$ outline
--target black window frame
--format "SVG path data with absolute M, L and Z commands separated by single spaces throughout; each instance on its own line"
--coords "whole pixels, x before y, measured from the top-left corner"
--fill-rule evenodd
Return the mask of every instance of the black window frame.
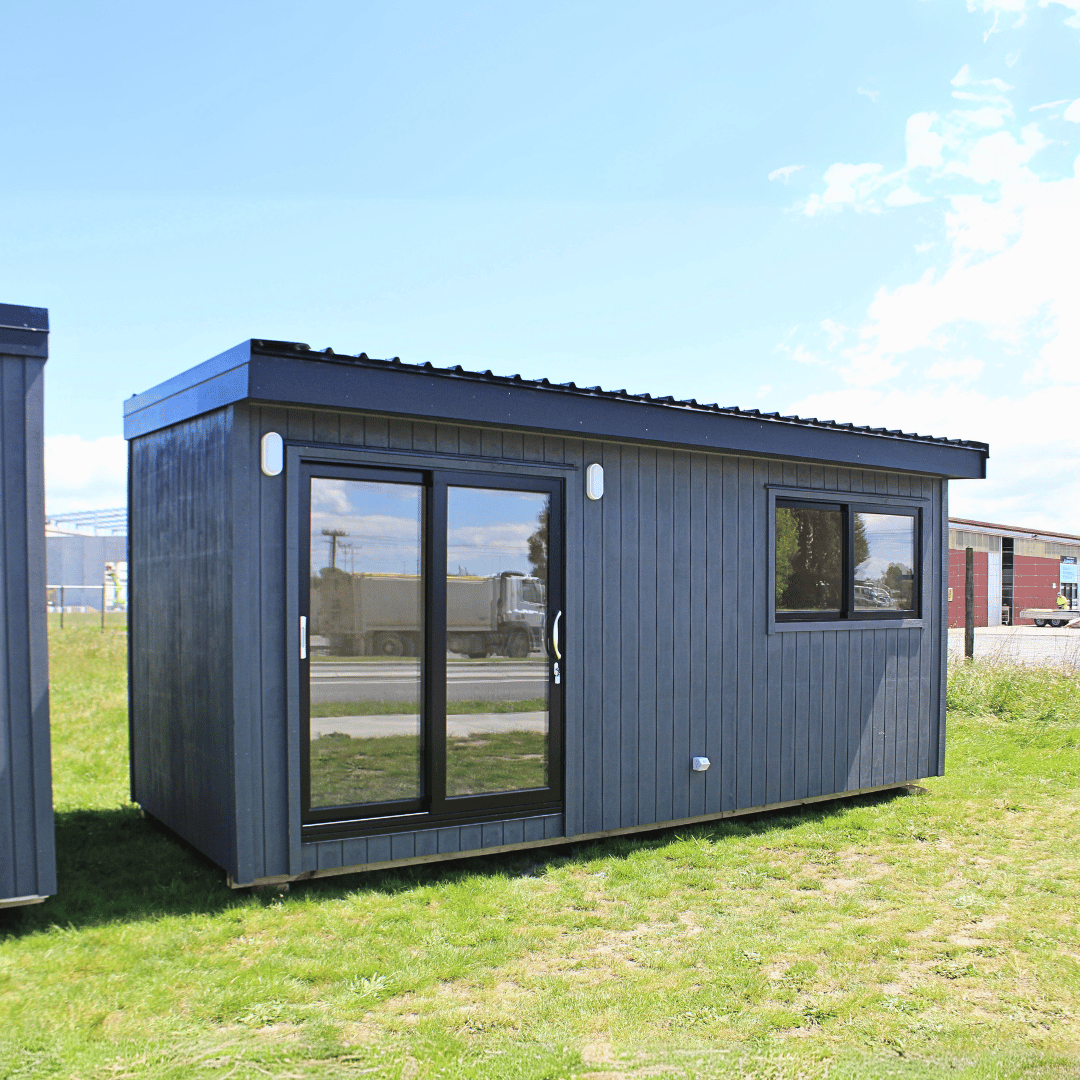
M 446 718 L 446 564 L 447 488 L 468 487 L 547 493 L 550 497 L 546 644 L 550 650 L 550 629 L 555 612 L 563 610 L 561 632 L 566 635 L 565 588 L 565 481 L 559 476 L 438 468 L 352 463 L 305 454 L 299 463 L 298 544 L 298 598 L 300 615 L 310 617 L 310 502 L 312 477 L 413 484 L 422 487 L 422 564 L 424 579 L 424 642 L 421 669 L 421 797 L 409 800 L 312 808 L 310 804 L 310 648 L 299 662 L 300 726 L 300 817 L 302 838 L 306 841 L 355 837 L 563 812 L 564 804 L 564 749 L 565 677 L 555 684 L 550 659 L 547 665 L 548 689 L 548 783 L 547 787 L 477 795 L 446 796 L 446 730 L 434 717 Z
M 770 510 L 772 518 L 769 529 L 769 564 L 772 568 L 769 602 L 771 615 L 776 624 L 809 623 L 827 623 L 842 624 L 867 621 L 892 623 L 923 619 L 923 506 L 887 501 L 866 501 L 862 498 L 840 499 L 803 498 L 789 493 L 777 493 Z M 840 610 L 814 609 L 787 612 L 777 609 L 775 592 L 776 512 L 782 508 L 840 511 L 842 515 L 842 582 Z M 912 608 L 867 609 L 855 607 L 854 522 L 856 513 L 861 513 L 912 518 L 913 524 L 913 557 Z

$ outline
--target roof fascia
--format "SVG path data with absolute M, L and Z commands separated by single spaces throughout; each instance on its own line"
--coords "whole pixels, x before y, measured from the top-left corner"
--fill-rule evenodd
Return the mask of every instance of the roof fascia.
M 275 404 L 357 410 L 425 420 L 533 430 L 573 437 L 650 443 L 939 476 L 946 478 L 984 478 L 986 452 L 968 447 L 922 442 L 632 401 L 443 375 L 406 367 L 368 367 L 320 359 L 309 352 L 297 358 L 253 352 L 249 341 L 125 403 L 125 437 L 132 438 L 207 411 L 245 399 Z
M 251 341 L 248 340 L 140 394 L 134 395 L 124 402 L 124 434 L 126 439 L 131 439 L 248 398 L 248 367 L 251 357 Z

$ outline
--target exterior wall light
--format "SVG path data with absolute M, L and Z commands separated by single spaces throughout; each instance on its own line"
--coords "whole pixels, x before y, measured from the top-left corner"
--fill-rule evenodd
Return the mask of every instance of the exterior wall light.
M 604 473 L 603 466 L 598 463 L 591 463 L 586 470 L 586 491 L 587 497 L 591 500 L 598 500 L 602 498 L 604 491 Z
M 263 435 L 261 441 L 261 470 L 265 476 L 277 476 L 283 471 L 283 439 L 279 433 L 271 431 Z
M 695 771 L 703 772 L 709 769 L 711 763 L 709 757 L 699 756 L 695 756 L 692 760 L 692 769 Z

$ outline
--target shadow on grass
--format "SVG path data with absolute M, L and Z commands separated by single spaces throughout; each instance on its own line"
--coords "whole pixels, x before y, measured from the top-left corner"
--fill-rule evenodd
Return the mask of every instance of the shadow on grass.
M 76 929 L 116 922 L 195 914 L 210 915 L 240 906 L 277 901 L 276 891 L 230 890 L 223 871 L 179 837 L 130 806 L 109 810 L 81 810 L 56 813 L 58 893 L 40 905 L 0 910 L 0 938 L 23 936 L 57 926 Z M 664 846 L 689 836 L 707 838 L 742 837 L 829 818 L 857 808 L 881 804 L 906 793 L 894 790 L 694 825 L 581 842 L 302 881 L 291 885 L 290 898 L 330 899 L 358 892 L 392 893 L 424 885 L 446 884 L 467 876 L 503 876 L 542 875 L 548 868 L 570 862 L 585 864 Z

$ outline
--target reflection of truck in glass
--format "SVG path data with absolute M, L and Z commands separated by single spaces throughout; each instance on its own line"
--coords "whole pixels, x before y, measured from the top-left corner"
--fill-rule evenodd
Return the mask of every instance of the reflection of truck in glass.
M 325 639 L 327 645 L 312 648 L 335 655 L 418 656 L 422 647 L 422 583 L 418 575 L 365 573 L 352 574 L 336 569 L 325 569 L 311 581 L 310 600 L 311 634 Z M 475 657 L 499 655 L 521 658 L 544 646 L 545 588 L 539 579 L 512 572 L 488 576 L 449 576 L 447 580 L 447 651 Z

